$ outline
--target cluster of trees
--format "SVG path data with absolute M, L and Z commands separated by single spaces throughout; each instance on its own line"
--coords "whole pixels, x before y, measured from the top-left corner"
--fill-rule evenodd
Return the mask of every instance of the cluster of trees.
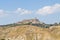
M 2 27 L 13 27 L 23 25 L 30 25 L 37 26 L 45 28 L 49 28 L 51 26 L 56 26 L 60 25 L 60 23 L 48 24 L 43 24 L 45 23 L 41 24 L 32 24 L 32 22 L 28 22 L 28 23 L 17 24 L 15 23 L 6 25 L 2 25 Z

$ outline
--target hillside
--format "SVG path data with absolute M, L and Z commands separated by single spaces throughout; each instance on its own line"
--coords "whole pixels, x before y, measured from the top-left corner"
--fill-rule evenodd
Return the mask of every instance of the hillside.
M 3 27 L 5 28 L 1 27 L 0 28 L 0 40 L 60 40 L 60 26 L 54 26 L 50 28 L 43 28 L 35 26 L 27 25 L 20 25 L 22 26 L 10 27 Z
M 60 24 L 55 24 L 57 23 L 53 24 L 46 24 L 42 22 L 37 19 L 31 19 L 27 20 L 24 20 L 16 23 L 5 25 L 0 25 L 0 40 L 60 40 Z

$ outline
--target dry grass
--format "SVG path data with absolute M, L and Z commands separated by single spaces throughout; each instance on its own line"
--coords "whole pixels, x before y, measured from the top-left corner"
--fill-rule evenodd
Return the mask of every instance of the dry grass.
M 8 38 L 7 39 L 11 38 L 9 39 L 12 40 L 12 39 L 15 40 L 24 40 L 22 39 L 27 40 L 60 40 L 60 26 L 55 26 L 48 28 L 41 28 L 36 26 L 26 25 L 21 26 L 23 25 L 19 26 L 13 27 L 4 28 L 6 29 L 0 28 L 0 39 L 4 38 L 4 39 Z

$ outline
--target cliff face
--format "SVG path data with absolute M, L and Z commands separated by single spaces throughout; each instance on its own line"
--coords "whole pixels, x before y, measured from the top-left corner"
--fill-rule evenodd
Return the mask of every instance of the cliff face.
M 22 26 L 16 26 L 16 27 L 7 27 L 7 28 L 2 28 L 2 27 L 0 27 L 0 40 L 3 40 L 4 39 L 4 40 L 60 40 L 60 31 L 59 30 L 60 30 L 60 26 L 58 27 L 56 26 L 56 27 L 53 27 L 48 29 L 48 28 L 41 28 L 36 26 L 31 26 L 31 25 L 22 25 Z M 57 28 L 56 27 L 57 27 Z

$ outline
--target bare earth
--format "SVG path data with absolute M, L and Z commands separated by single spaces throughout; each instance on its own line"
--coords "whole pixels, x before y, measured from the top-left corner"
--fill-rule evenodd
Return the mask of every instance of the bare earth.
M 36 26 L 26 25 L 22 25 L 20 26 L 12 27 L 8 27 L 4 28 L 0 27 L 0 40 L 60 40 L 60 26 L 55 26 L 48 28 L 41 28 Z

